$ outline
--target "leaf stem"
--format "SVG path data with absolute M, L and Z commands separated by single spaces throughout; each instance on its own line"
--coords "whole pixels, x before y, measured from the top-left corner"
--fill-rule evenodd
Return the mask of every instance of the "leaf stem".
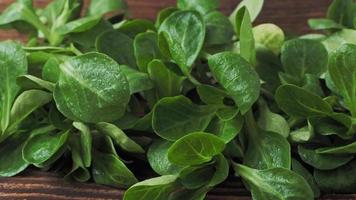
M 258 131 L 258 126 L 255 119 L 253 114 L 252 109 L 248 111 L 245 115 L 245 124 L 248 134 L 249 132 L 249 137 L 254 137 L 258 135 L 259 129 Z

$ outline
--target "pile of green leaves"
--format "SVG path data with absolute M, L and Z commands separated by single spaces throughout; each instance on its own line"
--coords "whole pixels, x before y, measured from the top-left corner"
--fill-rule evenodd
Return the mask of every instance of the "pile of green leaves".
M 31 165 L 46 170 L 56 171 L 64 175 L 65 179 L 83 182 L 91 180 L 97 183 L 127 189 L 124 200 L 150 199 L 163 200 L 202 200 L 210 190 L 226 180 L 232 171 L 241 178 L 255 200 L 307 200 L 317 198 L 322 193 L 356 193 L 356 137 L 356 4 L 351 0 L 334 0 L 325 19 L 310 19 L 309 24 L 312 29 L 319 30 L 321 34 L 310 34 L 297 37 L 286 37 L 281 29 L 273 24 L 252 25 L 263 6 L 263 0 L 243 0 L 229 18 L 218 11 L 220 0 L 178 0 L 176 7 L 165 8 L 159 13 L 155 22 L 141 19 L 129 19 L 125 1 L 116 0 L 91 1 L 87 10 L 83 11 L 81 0 L 55 0 L 43 9 L 34 8 L 31 0 L 17 0 L 0 15 L 0 28 L 17 30 L 28 34 L 28 42 L 24 44 L 12 41 L 0 41 L 0 177 L 15 176 Z

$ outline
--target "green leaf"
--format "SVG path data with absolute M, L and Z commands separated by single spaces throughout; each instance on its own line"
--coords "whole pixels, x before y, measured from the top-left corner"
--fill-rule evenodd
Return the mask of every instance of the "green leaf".
M 95 15 L 102 15 L 116 11 L 126 11 L 127 7 L 127 4 L 125 0 L 103 0 L 99 1 L 95 0 L 91 0 L 86 15 L 92 16 Z
M 10 177 L 15 175 L 19 173 L 28 167 L 29 164 L 22 158 L 22 149 L 26 141 L 30 134 L 28 133 L 19 132 L 12 135 L 4 141 L 2 143 L 0 147 L 0 162 L 2 163 L 0 166 L 0 177 Z
M 352 123 L 352 119 L 349 115 L 342 113 L 333 113 L 332 115 L 325 117 L 317 117 L 309 118 L 309 121 L 312 125 L 315 130 L 318 134 L 326 136 L 331 135 L 336 135 L 344 139 L 350 139 L 350 137 L 352 137 L 354 130 Z
M 212 120 L 207 128 L 206 132 L 212 133 L 217 136 L 221 139 L 227 144 L 228 143 L 236 137 L 240 132 L 243 127 L 244 120 L 242 116 L 240 115 L 239 115 L 234 118 L 225 121 L 220 119 L 221 118 L 216 117 Z
M 39 17 L 35 12 L 31 5 L 29 5 L 23 2 L 15 2 L 5 9 L 0 16 L 0 26 L 15 26 L 16 28 L 16 23 L 20 22 L 25 22 L 36 28 L 40 31 L 48 38 L 50 34 L 50 32 L 48 28 L 42 23 Z
M 127 65 L 133 68 L 137 68 L 136 64 L 136 60 L 134 54 L 134 46 L 133 39 L 132 39 L 126 35 L 119 31 L 115 30 L 111 31 L 107 31 L 98 36 L 96 42 L 96 48 L 98 52 L 103 53 L 111 57 L 112 58 L 121 65 Z
M 266 102 L 262 101 L 261 101 L 259 105 L 259 113 L 258 124 L 261 129 L 271 132 L 273 132 L 277 133 L 286 138 L 290 135 L 289 134 L 290 130 L 289 125 L 285 118 L 278 114 L 271 112 Z
M 355 12 L 356 8 L 356 7 L 353 0 L 334 0 L 330 6 L 329 7 L 327 13 L 327 18 L 328 18 L 334 21 L 350 28 L 353 28 L 353 23 L 356 16 Z
M 308 122 L 307 126 L 302 127 L 297 129 L 290 132 L 289 136 L 289 140 L 293 142 L 300 143 L 304 143 L 308 142 L 312 140 L 315 134 L 315 132 L 314 128 L 310 122 L 308 120 Z
M 123 200 L 146 200 L 147 197 L 152 198 L 156 200 L 167 200 L 172 192 L 177 189 L 177 183 L 176 185 L 177 176 L 173 175 L 167 175 L 165 176 L 164 176 L 148 179 L 144 181 L 137 183 L 130 188 L 125 192 Z
M 173 13 L 179 10 L 175 7 L 168 7 L 166 8 L 165 8 L 159 11 L 159 13 L 158 13 L 156 21 L 155 26 L 159 28 L 160 26 L 166 18 L 167 18 Z
M 11 132 L 19 126 L 22 121 L 26 119 L 29 115 L 39 108 L 50 102 L 52 99 L 52 94 L 39 90 L 29 90 L 20 94 L 15 101 L 11 110 L 10 117 L 10 122 L 7 131 Z
M 116 155 L 98 152 L 94 152 L 93 161 L 92 172 L 93 178 L 96 183 L 120 188 L 127 188 L 134 184 L 138 182 L 138 181 L 134 175 Z
M 204 42 L 205 34 L 205 26 L 204 22 L 202 18 L 198 13 L 191 11 L 177 11 L 168 17 L 161 25 L 158 32 L 161 39 L 158 40 L 164 40 L 167 42 L 170 54 L 173 60 L 179 65 L 181 69 L 184 74 L 188 74 L 191 72 L 193 65 L 199 54 L 202 48 Z M 194 37 L 191 36 L 194 35 Z
M 227 160 L 224 156 L 223 154 L 220 154 L 215 157 L 214 169 L 215 167 L 215 172 L 208 185 L 208 187 L 213 187 L 221 183 L 226 180 L 229 174 L 229 164 Z
M 302 80 L 305 74 L 313 74 L 319 77 L 326 72 L 327 68 L 328 58 L 328 53 L 324 47 L 319 41 L 303 39 L 293 39 L 285 42 L 282 48 L 281 59 L 283 66 L 284 71 L 288 74 L 295 77 L 299 80 Z
M 330 59 L 329 70 L 329 74 L 332 81 L 339 94 L 343 97 L 343 100 L 346 106 L 350 111 L 353 117 L 356 117 L 356 63 L 355 65 L 356 59 L 355 55 L 356 51 L 356 45 L 350 44 L 346 44 L 341 47 L 331 55 Z
M 204 21 L 206 25 L 206 32 L 205 45 L 207 46 L 220 45 L 227 44 L 232 41 L 232 38 L 234 34 L 233 26 L 229 20 L 225 15 L 218 11 L 214 11 L 209 13 L 204 16 Z
M 349 163 L 334 170 L 315 170 L 314 172 L 314 176 L 317 183 L 319 187 L 323 192 L 332 193 L 354 193 L 354 192 L 356 188 L 356 179 L 354 175 L 356 172 L 356 161 L 354 160 Z
M 58 81 L 60 72 L 59 63 L 59 61 L 55 58 L 49 58 L 44 65 L 42 69 L 42 78 L 47 81 L 55 83 Z
M 111 137 L 116 144 L 117 144 L 123 149 L 128 152 L 137 153 L 143 153 L 145 152 L 141 146 L 131 139 L 120 129 L 114 125 L 109 123 L 103 122 L 101 122 L 96 124 L 96 128 L 102 133 L 107 135 Z
M 313 191 L 315 199 L 316 197 L 317 199 L 320 195 L 320 190 L 313 176 L 301 163 L 294 159 L 292 159 L 292 170 L 296 173 L 303 177 L 306 180 Z
M 255 42 L 264 46 L 272 51 L 275 55 L 279 55 L 279 54 L 284 43 L 285 37 L 283 30 L 281 28 L 274 24 L 268 23 L 264 23 L 266 24 L 261 24 L 253 28 L 253 33 Z
M 214 156 L 219 154 L 225 149 L 225 144 L 223 140 L 216 136 L 212 134 L 201 132 L 195 132 L 187 135 L 183 137 L 178 140 L 169 148 L 168 153 L 168 158 L 171 163 L 183 166 L 189 166 L 201 164 L 211 161 Z
M 103 54 L 95 53 L 90 53 L 75 57 L 74 57 L 65 61 L 60 67 L 61 71 L 59 82 L 56 85 L 54 96 L 58 109 L 67 117 L 73 120 L 87 122 L 113 121 L 123 116 L 130 97 L 129 85 L 119 65 L 113 60 Z
M 355 142 L 348 144 L 339 146 L 325 147 L 320 148 L 316 149 L 316 152 L 320 154 L 354 154 L 356 153 L 356 142 Z
M 5 130 L 9 124 L 10 120 L 10 111 L 15 98 L 18 93 L 20 89 L 16 82 L 16 78 L 27 73 L 27 62 L 26 55 L 21 46 L 17 43 L 9 41 L 5 41 L 0 43 L 0 118 L 0 125 L 1 131 Z
M 252 106 L 259 96 L 260 90 L 260 82 L 259 78 L 257 74 L 248 62 L 238 55 L 233 53 L 227 52 L 216 54 L 209 58 L 209 65 L 210 69 L 214 76 L 221 85 L 226 89 L 229 94 L 233 99 L 237 105 L 239 109 L 242 114 L 246 113 Z
M 153 110 L 152 126 L 155 132 L 161 137 L 167 140 L 174 141 L 192 132 L 203 131 L 205 130 L 212 118 L 215 113 L 216 108 L 209 106 L 199 106 L 194 104 L 187 98 L 183 96 L 177 96 L 175 97 L 167 97 L 160 100 L 155 106 Z
M 134 49 L 136 60 L 138 67 L 141 72 L 147 72 L 148 64 L 153 60 L 162 58 L 161 52 L 160 52 L 157 41 L 158 41 L 158 37 L 156 33 L 152 32 L 144 32 L 146 33 L 141 33 L 136 36 L 134 40 Z
M 87 127 L 83 124 L 76 122 L 72 124 L 83 130 L 79 134 L 77 133 L 72 133 L 70 134 L 68 144 L 69 142 L 69 148 L 71 152 L 72 156 L 72 169 L 65 175 L 64 179 L 69 180 L 74 180 L 80 182 L 84 182 L 88 181 L 91 177 L 89 170 L 85 167 L 89 167 L 91 164 L 91 135 L 87 134 L 88 132 Z M 87 154 L 88 152 L 87 151 L 89 150 L 89 154 Z
M 23 158 L 26 162 L 33 164 L 37 166 L 42 166 L 46 161 L 50 161 L 53 157 L 57 158 L 62 155 L 62 154 L 66 149 L 66 145 L 69 134 L 69 131 L 63 131 L 61 132 L 48 132 L 40 134 L 35 135 L 28 139 L 22 150 Z
M 148 65 L 148 74 L 151 80 L 154 82 L 155 86 L 156 94 L 158 98 L 170 97 L 174 96 L 179 95 L 182 89 L 183 82 L 186 78 L 177 74 L 173 71 L 168 68 L 162 61 L 158 60 L 152 60 Z
M 132 94 L 148 90 L 152 89 L 154 86 L 147 73 L 140 72 L 128 66 L 122 65 L 120 66 L 123 73 L 123 75 L 124 73 L 129 84 L 130 90 L 130 94 Z
M 82 32 L 72 33 L 68 36 L 70 40 L 71 41 L 84 47 L 85 48 L 91 49 L 95 49 L 95 44 L 97 37 L 104 33 L 105 32 L 114 30 L 112 24 L 108 21 L 103 19 L 100 21 L 94 26 L 90 29 L 86 31 Z
M 53 92 L 55 85 L 52 83 L 41 79 L 31 75 L 21 75 L 23 76 L 18 76 L 16 80 L 17 85 L 24 89 L 44 89 L 48 91 Z
M 74 33 L 83 32 L 87 31 L 91 29 L 98 24 L 101 20 L 101 16 L 95 15 L 96 16 L 91 16 L 78 19 L 70 22 L 60 27 L 56 30 L 60 35 L 65 35 L 70 33 Z
M 156 30 L 152 21 L 143 19 L 135 19 L 127 21 L 126 22 L 119 27 L 118 26 L 118 31 L 119 31 L 133 39 L 140 33 L 143 33 L 148 31 L 152 31 L 156 32 Z
M 182 10 L 193 10 L 197 11 L 203 15 L 207 14 L 215 10 L 217 10 L 220 6 L 220 0 L 178 0 L 177 3 L 177 7 Z
M 287 169 L 281 168 L 275 168 L 264 170 L 258 170 L 247 167 L 242 165 L 234 164 L 233 166 L 237 175 L 241 176 L 244 181 L 247 182 L 251 192 L 253 200 L 313 200 L 314 198 L 313 191 L 303 177 Z
M 309 19 L 308 22 L 309 27 L 314 30 L 320 30 L 337 29 L 342 29 L 343 27 L 343 26 L 332 20 L 323 18 L 318 18 L 320 19 Z
M 227 92 L 219 88 L 210 85 L 206 85 L 202 84 L 197 86 L 197 91 L 200 98 L 204 103 L 214 105 L 224 105 L 224 99 L 229 96 L 228 95 Z
M 180 172 L 179 177 L 179 181 L 186 189 L 193 190 L 203 187 L 208 184 L 210 180 L 214 173 L 214 168 L 212 167 L 212 163 L 208 163 L 207 165 L 202 165 L 196 166 L 186 167 Z
M 264 0 L 243 0 L 235 9 L 230 16 L 230 22 L 231 20 L 232 24 L 236 24 L 235 19 L 236 14 L 241 8 L 246 7 L 249 12 L 251 16 L 251 21 L 253 22 L 257 17 L 261 11 L 264 3 Z
M 348 29 L 341 29 L 343 30 L 334 33 L 327 37 L 323 42 L 324 45 L 328 52 L 330 53 L 336 50 L 346 43 L 356 44 L 356 30 Z
M 182 169 L 182 167 L 172 164 L 168 159 L 168 150 L 171 146 L 173 143 L 168 141 L 162 140 L 157 140 L 151 145 L 147 153 L 147 157 L 150 165 L 151 167 L 157 174 L 162 175 L 171 175 L 178 174 Z
M 90 167 L 92 160 L 92 137 L 91 132 L 89 127 L 83 123 L 79 122 L 73 122 L 73 126 L 79 131 L 79 133 L 76 139 L 79 144 L 78 148 L 77 146 L 76 148 L 79 154 L 78 156 L 80 156 L 83 164 L 83 167 Z
M 291 149 L 290 145 L 286 139 L 278 133 L 270 132 L 260 130 L 256 133 L 250 133 L 249 135 L 247 148 L 244 157 L 243 161 L 244 165 L 251 167 L 255 169 L 260 169 L 283 168 L 290 169 L 291 165 L 291 152 L 290 154 Z
M 294 85 L 283 85 L 278 88 L 276 92 L 275 99 L 278 105 L 283 111 L 292 116 L 298 117 L 302 117 L 325 116 L 333 112 L 331 106 L 319 96 L 312 93 L 306 90 L 301 88 Z
M 317 169 L 324 170 L 329 170 L 337 168 L 344 165 L 353 159 L 355 157 L 352 155 L 339 155 L 325 154 L 321 154 L 317 153 L 314 149 L 304 147 L 300 145 L 298 147 L 298 153 L 303 161 Z
M 244 7 L 238 11 L 236 15 L 236 31 L 237 35 L 240 40 L 239 42 L 240 50 L 240 55 L 251 64 L 255 67 L 256 61 L 256 57 L 255 42 L 252 28 L 252 24 L 249 12 L 247 11 L 249 10 Z

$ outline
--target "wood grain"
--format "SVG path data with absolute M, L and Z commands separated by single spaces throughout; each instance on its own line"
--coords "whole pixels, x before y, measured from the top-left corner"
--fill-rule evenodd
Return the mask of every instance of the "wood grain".
M 0 199 L 9 200 L 86 200 L 122 200 L 123 191 L 121 190 L 99 185 L 97 185 L 90 183 L 67 183 L 58 175 L 54 173 L 43 172 L 36 170 L 30 169 L 25 172 L 15 177 L 7 178 L 0 178 Z M 249 194 L 243 187 L 241 182 L 236 178 L 231 178 L 229 181 L 224 183 L 217 188 L 208 193 L 207 200 L 252 200 L 248 196 Z M 356 195 L 327 195 L 320 199 L 323 200 L 356 200 Z

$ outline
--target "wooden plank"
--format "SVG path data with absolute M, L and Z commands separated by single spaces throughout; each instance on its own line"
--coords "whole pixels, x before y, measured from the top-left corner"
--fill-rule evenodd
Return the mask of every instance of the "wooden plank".
M 122 200 L 123 190 L 113 188 L 94 184 L 92 183 L 67 183 L 58 175 L 54 173 L 44 172 L 37 170 L 30 169 L 15 177 L 7 178 L 0 178 L 0 199 L 15 200 L 38 200 L 42 199 L 47 200 Z M 235 178 L 221 185 L 209 193 L 207 200 L 252 200 L 248 196 L 248 192 L 244 189 L 241 183 Z M 356 200 L 356 195 L 327 195 L 319 200 Z

